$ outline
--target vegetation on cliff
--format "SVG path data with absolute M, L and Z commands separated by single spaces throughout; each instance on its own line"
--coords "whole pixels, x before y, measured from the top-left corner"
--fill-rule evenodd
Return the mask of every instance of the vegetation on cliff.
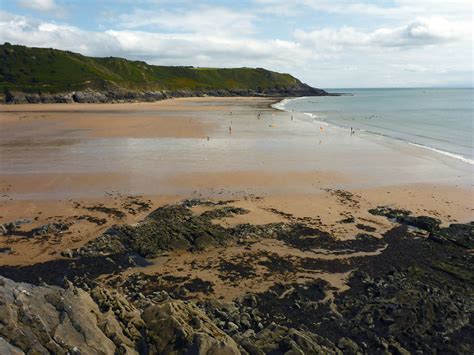
M 65 92 L 82 91 L 88 89 L 99 91 L 118 89 L 128 91 L 170 91 L 185 90 L 194 92 L 216 90 L 240 91 L 251 90 L 257 93 L 269 91 L 292 90 L 297 89 L 316 90 L 302 83 L 291 75 L 274 72 L 260 68 L 198 68 L 187 66 L 164 66 L 150 65 L 142 61 L 135 61 L 114 57 L 99 58 L 89 57 L 76 53 L 49 48 L 32 48 L 6 43 L 0 46 L 0 59 L 2 63 L 0 70 L 0 91 L 4 92 L 45 93 L 51 94 Z

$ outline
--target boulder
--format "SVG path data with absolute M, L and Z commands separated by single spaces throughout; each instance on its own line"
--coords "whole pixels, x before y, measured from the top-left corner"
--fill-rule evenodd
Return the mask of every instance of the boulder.
M 239 344 L 250 354 L 267 354 L 271 353 L 294 354 L 342 354 L 342 351 L 338 349 L 335 345 L 328 340 L 316 334 L 310 332 L 306 332 L 271 323 L 264 329 L 258 333 L 253 337 L 248 337 Z
M 181 301 L 168 301 L 160 305 L 154 305 L 145 309 L 143 316 L 147 331 L 149 350 L 152 353 L 169 354 L 187 354 L 226 355 L 240 354 L 238 347 L 234 340 L 217 327 L 201 310 L 192 304 Z

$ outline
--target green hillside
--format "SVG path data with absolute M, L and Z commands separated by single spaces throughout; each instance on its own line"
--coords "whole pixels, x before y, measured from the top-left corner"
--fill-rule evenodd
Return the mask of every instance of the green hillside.
M 113 57 L 101 58 L 87 57 L 73 52 L 42 48 L 32 48 L 6 43 L 0 46 L 0 92 L 17 91 L 28 93 L 52 93 L 67 92 L 87 89 L 101 90 L 113 88 L 120 88 L 132 91 L 137 90 L 186 90 L 201 91 L 218 89 L 233 90 L 244 90 L 248 89 L 257 90 L 280 89 L 295 87 L 306 86 L 289 74 L 282 74 L 259 68 L 238 68 L 230 69 L 160 66 L 150 65 L 141 61 L 134 61 Z

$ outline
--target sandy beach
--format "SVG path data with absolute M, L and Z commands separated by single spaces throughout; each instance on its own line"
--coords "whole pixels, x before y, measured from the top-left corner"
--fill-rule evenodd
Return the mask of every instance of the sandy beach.
M 303 114 L 283 112 L 271 107 L 277 101 L 266 98 L 195 98 L 131 104 L 0 105 L 0 226 L 0 276 L 39 285 L 65 285 L 70 280 L 104 304 L 125 305 L 123 309 L 146 309 L 151 305 L 192 300 L 206 315 L 205 322 L 212 322 L 241 344 L 245 331 L 261 330 L 255 337 L 267 339 L 266 332 L 288 315 L 294 319 L 302 319 L 334 342 L 346 321 L 348 305 L 364 306 L 368 283 L 384 296 L 384 285 L 394 285 L 389 292 L 417 292 L 428 280 L 406 282 L 407 270 L 428 268 L 458 283 L 468 276 L 455 264 L 444 264 L 444 260 L 464 260 L 464 249 L 447 248 L 441 244 L 469 234 L 464 231 L 474 219 L 472 165 L 403 142 L 362 133 L 352 135 L 345 129 L 310 121 Z M 452 300 L 436 298 L 442 310 Z M 372 276 L 391 279 L 373 284 Z M 374 306 L 374 312 L 385 312 L 384 304 Z M 277 328 L 285 338 L 288 328 Z M 251 314 L 249 322 L 241 314 Z M 436 278 L 435 285 L 446 283 Z
M 296 113 L 291 121 L 289 113 L 276 110 L 270 106 L 276 100 L 260 98 L 193 98 L 168 100 L 155 103 L 117 104 L 81 104 L 9 105 L 1 107 L 0 123 L 1 159 L 1 224 L 21 219 L 35 219 L 26 228 L 77 216 L 80 210 L 76 205 L 102 205 L 120 209 L 127 197 L 139 195 L 154 208 L 187 198 L 220 199 L 236 199 L 252 213 L 236 217 L 235 223 L 267 223 L 279 221 L 283 217 L 267 212 L 271 208 L 300 217 L 320 218 L 321 224 L 341 238 L 351 238 L 358 229 L 353 225 L 337 225 L 347 214 L 370 221 L 367 209 L 382 205 L 405 209 L 442 219 L 446 223 L 455 221 L 466 222 L 473 219 L 472 167 L 468 164 L 400 142 L 367 135 L 352 135 L 340 128 L 308 122 Z M 70 236 L 36 249 L 36 240 L 13 240 L 8 237 L 0 237 L 0 247 L 12 247 L 15 251 L 9 254 L 0 254 L 2 264 L 21 264 L 49 260 L 59 257 L 62 250 L 77 248 L 117 221 L 103 213 L 92 211 L 91 215 L 107 219 L 106 223 L 99 226 L 83 221 Z M 147 215 L 145 211 L 131 215 L 126 211 L 120 223 L 133 223 Z M 352 204 L 338 197 L 336 190 L 346 191 L 355 196 Z

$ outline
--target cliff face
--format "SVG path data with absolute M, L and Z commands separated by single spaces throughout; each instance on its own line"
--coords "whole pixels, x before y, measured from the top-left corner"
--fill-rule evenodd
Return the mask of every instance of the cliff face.
M 203 68 L 162 66 L 150 65 L 144 62 L 111 57 L 105 58 L 93 58 L 70 52 L 43 48 L 30 48 L 6 43 L 0 46 L 0 59 L 2 63 L 0 70 L 0 90 L 3 94 L 3 101 L 10 103 L 88 102 L 152 101 L 175 97 L 206 96 L 306 96 L 327 95 L 326 91 L 310 87 L 289 74 L 279 73 L 260 68 Z
M 101 91 L 89 89 L 78 91 L 50 94 L 52 93 L 29 93 L 14 91 L 7 91 L 3 102 L 13 104 L 36 103 L 101 103 L 124 102 L 153 102 L 171 98 L 188 97 L 203 97 L 207 96 L 220 97 L 256 96 L 269 97 L 289 97 L 312 96 L 324 96 L 329 94 L 323 90 L 313 88 L 305 84 L 302 84 L 294 87 L 282 88 L 273 88 L 260 90 L 246 89 L 230 89 L 202 90 L 196 91 L 190 90 L 164 91 L 129 91 L 118 88 Z

